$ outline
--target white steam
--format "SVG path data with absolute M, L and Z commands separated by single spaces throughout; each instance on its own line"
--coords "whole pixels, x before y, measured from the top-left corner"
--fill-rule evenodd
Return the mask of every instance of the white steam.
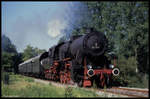
M 63 29 L 64 30 L 66 28 L 66 24 L 60 20 L 56 19 L 51 21 L 48 23 L 48 35 L 54 38 L 59 37 L 57 36 L 61 35 Z

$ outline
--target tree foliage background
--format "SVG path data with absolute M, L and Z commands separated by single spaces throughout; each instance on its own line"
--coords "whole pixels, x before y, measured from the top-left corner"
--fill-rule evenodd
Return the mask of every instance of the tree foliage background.
M 35 48 L 30 45 L 26 45 L 28 46 L 24 49 L 23 56 L 23 61 L 25 61 L 36 56 L 37 56 L 42 53 L 46 51 L 45 49 L 38 49 L 36 46 Z
M 2 63 L 1 64 L 2 68 L 6 67 L 10 68 L 8 67 L 12 68 L 11 67 L 17 68 L 16 65 L 19 61 L 18 60 L 19 58 L 15 45 L 13 44 L 12 43 L 8 37 L 4 35 L 2 35 L 2 56 L 1 57 L 2 61 L 1 59 Z

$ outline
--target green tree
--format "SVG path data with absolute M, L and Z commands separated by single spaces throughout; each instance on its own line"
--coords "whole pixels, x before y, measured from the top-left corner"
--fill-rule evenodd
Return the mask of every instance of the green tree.
M 35 52 L 35 56 L 36 56 L 46 51 L 45 49 L 39 49 L 36 47 L 34 48 Z
M 35 56 L 35 54 L 32 46 L 28 45 L 27 46 L 25 50 L 24 48 L 23 57 L 23 61 L 27 61 L 26 60 L 31 58 Z
M 18 65 L 23 62 L 22 58 L 23 60 L 22 53 L 17 53 L 19 54 L 14 54 L 16 55 L 12 56 L 12 60 L 14 63 L 14 73 L 18 73 Z
M 15 55 L 13 53 L 9 53 L 4 51 L 2 53 L 2 61 L 1 59 L 2 63 L 2 66 L 8 67 L 12 67 L 13 62 L 12 57 Z
M 90 27 L 85 27 L 87 28 L 83 27 L 79 27 L 81 28 L 74 29 L 72 32 L 72 36 L 81 35 L 86 34 L 88 29 L 90 29 Z
M 3 35 L 2 36 L 2 57 L 1 55 L 2 59 L 1 62 L 2 60 L 2 65 L 1 63 L 2 67 L 2 68 L 9 67 L 9 68 L 13 68 L 15 72 L 16 74 L 18 70 L 18 68 L 17 67 L 19 63 L 18 62 L 22 59 L 16 56 L 18 56 L 18 53 L 14 44 L 13 45 L 11 41 L 7 36 Z
M 4 51 L 10 53 L 17 53 L 17 52 L 16 48 L 14 44 L 13 45 L 11 41 L 7 36 L 3 35 L 2 36 L 2 51 Z
M 26 45 L 28 46 L 24 49 L 23 56 L 23 61 L 25 61 L 36 56 L 37 56 L 42 53 L 46 51 L 47 50 L 35 48 L 30 45 Z

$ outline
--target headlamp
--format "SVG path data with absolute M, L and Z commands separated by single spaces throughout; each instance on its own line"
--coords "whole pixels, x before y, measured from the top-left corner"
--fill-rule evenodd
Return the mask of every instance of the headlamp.
M 110 64 L 109 67 L 110 68 L 112 68 L 113 70 L 114 66 L 115 65 Z

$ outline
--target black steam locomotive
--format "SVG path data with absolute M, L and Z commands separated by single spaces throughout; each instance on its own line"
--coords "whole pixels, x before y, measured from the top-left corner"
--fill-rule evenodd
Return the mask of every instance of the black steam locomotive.
M 108 85 L 110 84 L 112 75 L 116 75 L 115 76 L 119 74 L 119 70 L 116 68 L 114 68 L 115 64 L 113 65 L 111 64 L 111 60 L 109 60 L 107 56 L 106 58 L 105 52 L 107 49 L 108 42 L 104 34 L 95 30 L 91 29 L 89 32 L 84 35 L 75 36 L 71 37 L 70 41 L 60 43 L 57 45 L 50 48 L 48 52 L 45 52 L 38 56 L 28 60 L 20 64 L 19 65 L 19 72 L 22 74 L 44 78 L 56 81 L 60 81 L 62 83 L 76 83 L 80 86 L 84 86 L 84 87 L 88 86 L 92 86 L 94 81 L 97 85 L 98 86 L 104 87 L 104 85 Z

